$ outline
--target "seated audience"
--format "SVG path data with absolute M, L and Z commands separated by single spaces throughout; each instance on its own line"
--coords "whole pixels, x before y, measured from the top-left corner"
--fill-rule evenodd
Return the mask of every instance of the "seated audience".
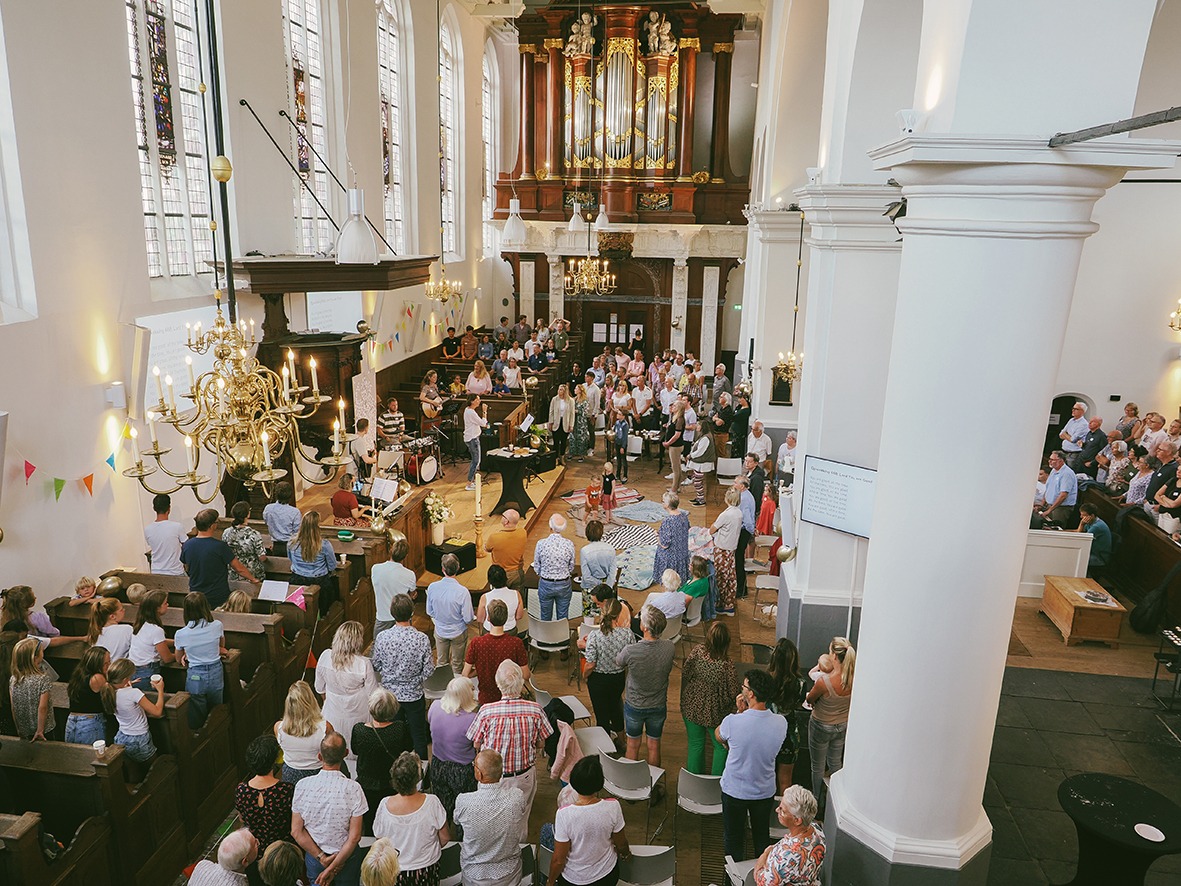
M 768 847 L 759 858 L 754 869 L 756 886 L 813 886 L 821 881 L 822 864 L 825 857 L 825 837 L 815 818 L 818 810 L 817 801 L 811 792 L 799 785 L 793 785 L 784 792 L 776 810 L 778 822 L 789 831 L 776 843 Z
M 368 526 L 368 520 L 364 518 L 360 503 L 353 489 L 355 479 L 353 474 L 347 472 L 342 475 L 338 484 L 338 489 L 331 497 L 330 502 L 333 512 L 334 524 L 341 526 Z
M 674 569 L 665 569 L 661 577 L 661 584 L 662 590 L 650 593 L 645 601 L 645 606 L 652 606 L 663 612 L 667 620 L 684 615 L 688 603 L 691 598 L 680 589 L 682 585 L 681 578 Z
M 1080 526 L 1070 531 L 1092 534 L 1092 541 L 1088 567 L 1106 566 L 1110 561 L 1112 549 L 1112 535 L 1109 527 L 1098 515 L 1096 508 L 1089 503 L 1084 503 L 1080 508 Z

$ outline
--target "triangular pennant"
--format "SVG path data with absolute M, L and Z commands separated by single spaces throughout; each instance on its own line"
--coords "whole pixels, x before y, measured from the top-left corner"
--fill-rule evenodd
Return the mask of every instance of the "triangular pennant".
M 394 338 L 392 341 L 399 341 L 400 343 L 400 333 L 395 333 Z
M 82 478 L 81 482 L 85 485 L 91 497 L 93 497 L 93 486 L 94 474 L 92 473 Z
M 36 471 L 36 467 L 26 459 L 24 463 L 24 468 L 26 483 L 27 486 L 32 475 Z
M 130 421 L 126 421 L 124 425 L 122 431 L 122 435 L 124 439 L 130 439 L 131 435 L 131 425 Z
M 55 477 L 53 481 L 55 500 L 59 500 L 66 481 L 64 479 Z
M 115 469 L 116 454 L 112 452 L 105 461 L 113 472 Z

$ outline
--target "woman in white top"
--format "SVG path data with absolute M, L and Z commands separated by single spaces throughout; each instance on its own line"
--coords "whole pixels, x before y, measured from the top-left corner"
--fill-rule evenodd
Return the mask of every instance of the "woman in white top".
M 107 684 L 102 689 L 102 696 L 105 709 L 116 716 L 118 727 L 115 737 L 115 743 L 123 746 L 127 757 L 139 763 L 146 763 L 156 755 L 156 749 L 149 731 L 147 716 L 161 717 L 164 705 L 163 677 L 154 674 L 151 681 L 156 694 L 155 702 L 150 702 L 142 691 L 132 686 L 132 679 L 137 669 L 129 659 L 119 659 L 110 665 L 107 674 Z
M 718 614 L 731 616 L 735 615 L 737 584 L 735 554 L 742 525 L 742 514 L 739 508 L 740 492 L 736 487 L 730 487 L 725 496 L 727 508 L 720 513 L 710 529 L 714 544 L 714 560 L 718 592 Z
M 492 392 L 492 379 L 485 366 L 482 360 L 477 360 L 472 371 L 468 377 L 465 386 L 468 393 L 473 394 L 487 394 Z
M 612 408 L 615 414 L 610 418 L 612 422 L 621 415 L 626 418 L 629 418 L 632 412 L 632 398 L 626 380 L 620 378 L 615 385 L 614 392 L 611 397 L 611 402 Z
M 489 567 L 487 575 L 490 588 L 480 599 L 476 613 L 476 620 L 484 626 L 485 631 L 492 631 L 492 625 L 487 619 L 487 605 L 494 600 L 500 600 L 505 603 L 508 610 L 508 619 L 504 626 L 505 633 L 515 633 L 518 620 L 524 617 L 525 609 L 519 592 L 507 586 L 507 572 L 501 567 L 494 564 Z
M 108 650 L 112 662 L 128 656 L 132 639 L 133 625 L 121 623 L 125 613 L 125 609 L 121 601 L 114 597 L 103 597 L 92 603 L 91 619 L 86 641 L 90 646 L 100 646 Z
M 422 777 L 422 764 L 416 753 L 403 752 L 395 761 L 390 773 L 393 787 L 397 793 L 382 800 L 375 817 L 373 831 L 375 838 L 388 837 L 399 850 L 399 861 L 402 874 L 416 874 L 405 881 L 416 883 L 438 883 L 438 866 L 442 848 L 449 840 L 445 809 L 437 796 L 420 792 L 418 786 Z
M 518 361 L 511 350 L 508 365 L 504 367 L 503 372 L 505 385 L 512 390 L 518 391 L 522 388 L 521 377 L 521 371 L 518 365 Z
M 323 767 L 318 755 L 321 741 L 327 733 L 335 731 L 331 723 L 324 718 L 311 686 L 301 679 L 291 685 L 285 701 L 283 718 L 274 725 L 274 732 L 284 755 L 282 778 L 284 782 L 296 784 L 303 778 L 316 774 Z
M 573 886 L 618 881 L 618 860 L 630 858 L 631 850 L 626 836 L 624 818 L 620 804 L 616 799 L 602 800 L 598 796 L 604 785 L 602 766 L 598 754 L 581 758 L 571 770 L 569 785 L 577 794 L 575 801 L 557 811 L 554 829 L 554 846 L 549 878 L 550 883 Z
M 570 396 L 568 385 L 560 383 L 557 393 L 550 403 L 548 422 L 553 438 L 558 459 L 560 463 L 564 463 L 568 438 L 570 433 L 573 429 L 575 417 L 575 400 Z
M 138 689 L 147 690 L 152 675 L 161 673 L 162 665 L 175 661 L 174 642 L 166 637 L 161 621 L 168 608 L 167 593 L 159 588 L 149 592 L 140 603 L 127 656 L 136 667 L 133 683 Z
M 379 685 L 370 659 L 363 655 L 364 637 L 362 625 L 355 621 L 346 621 L 337 629 L 330 649 L 324 651 L 317 662 L 315 682 L 315 689 L 324 699 L 322 714 L 342 735 L 352 737 L 353 725 L 369 720 L 368 696 Z M 356 758 L 350 747 L 349 762 L 354 771 Z

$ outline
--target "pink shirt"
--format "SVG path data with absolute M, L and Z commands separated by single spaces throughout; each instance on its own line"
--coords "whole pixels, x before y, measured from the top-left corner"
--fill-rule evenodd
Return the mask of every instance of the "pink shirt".
M 644 374 L 645 365 L 643 360 L 632 359 L 628 364 L 627 371 L 628 376 L 640 376 Z

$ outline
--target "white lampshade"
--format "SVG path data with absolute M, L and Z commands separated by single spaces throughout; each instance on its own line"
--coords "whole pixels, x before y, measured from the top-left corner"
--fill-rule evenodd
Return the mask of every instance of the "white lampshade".
M 601 231 L 609 229 L 610 222 L 606 210 L 605 204 L 599 204 L 599 212 L 594 223 L 594 227 L 596 231 Z
M 571 233 L 580 233 L 587 231 L 587 224 L 585 220 L 582 216 L 582 208 L 581 204 L 574 203 L 574 210 L 568 225 L 568 231 Z
M 520 200 L 512 197 L 509 202 L 509 215 L 503 228 L 501 241 L 502 246 L 511 248 L 524 245 L 526 238 L 526 230 L 523 220 L 520 215 Z
M 349 216 L 339 233 L 336 245 L 336 264 L 378 264 L 378 254 L 376 241 L 365 219 L 363 193 L 361 189 L 348 189 Z

